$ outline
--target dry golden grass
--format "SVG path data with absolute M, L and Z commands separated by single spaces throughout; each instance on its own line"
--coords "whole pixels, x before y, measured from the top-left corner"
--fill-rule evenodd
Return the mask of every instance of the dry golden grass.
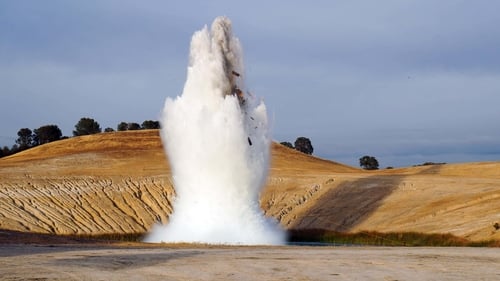
M 500 221 L 500 162 L 437 165 L 375 171 L 370 172 L 303 154 L 273 143 L 270 176 L 261 196 L 261 205 L 267 215 L 275 217 L 286 229 L 321 229 L 345 232 L 371 231 L 394 232 L 448 233 L 474 241 L 500 239 L 500 230 L 495 230 L 493 224 Z M 0 229 L 28 232 L 67 234 L 139 233 L 147 231 L 155 222 L 167 222 L 172 209 L 171 204 L 174 194 L 168 165 L 157 130 L 147 130 L 98 134 L 68 139 L 40 146 L 0 160 Z

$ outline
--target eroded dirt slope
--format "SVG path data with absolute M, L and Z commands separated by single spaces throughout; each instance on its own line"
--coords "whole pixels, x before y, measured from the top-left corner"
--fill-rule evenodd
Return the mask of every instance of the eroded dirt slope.
M 439 165 L 369 172 L 306 155 L 273 143 L 270 176 L 261 197 L 261 203 L 266 215 L 276 217 L 285 228 L 323 228 L 342 231 L 358 231 L 362 230 L 395 231 L 448 232 L 474 240 L 491 239 L 500 239 L 500 233 L 492 225 L 500 220 L 500 162 Z M 145 232 L 156 222 L 166 223 L 172 210 L 171 203 L 174 197 L 169 165 L 164 154 L 157 130 L 108 133 L 72 138 L 37 147 L 12 156 L 0 159 L 0 229 L 64 234 L 84 233 Z

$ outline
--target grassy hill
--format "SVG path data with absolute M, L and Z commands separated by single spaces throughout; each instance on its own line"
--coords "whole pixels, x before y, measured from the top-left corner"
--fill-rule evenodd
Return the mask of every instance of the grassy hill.
M 372 231 L 397 232 L 449 233 L 472 240 L 500 240 L 500 231 L 492 226 L 500 220 L 500 162 L 435 165 L 390 170 L 366 171 L 306 155 L 273 143 L 270 176 L 261 197 L 261 205 L 266 215 L 275 217 L 287 229 L 324 229 L 346 232 Z M 40 146 L 0 159 L 0 229 L 61 234 L 145 233 L 155 222 L 168 222 L 168 216 L 172 211 L 173 190 L 170 171 L 157 130 L 143 130 L 98 134 L 67 139 Z

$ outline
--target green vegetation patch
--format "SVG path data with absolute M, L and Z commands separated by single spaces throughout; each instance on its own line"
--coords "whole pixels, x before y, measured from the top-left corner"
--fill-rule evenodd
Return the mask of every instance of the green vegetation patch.
M 485 241 L 471 241 L 464 238 L 458 237 L 448 233 L 432 233 L 410 232 L 388 232 L 362 231 L 354 233 L 346 233 L 320 229 L 299 229 L 295 230 L 289 230 L 289 242 L 313 242 L 328 243 L 342 245 L 363 245 L 386 246 L 440 246 L 444 247 L 448 246 L 491 247 L 500 247 L 500 241 L 493 240 Z

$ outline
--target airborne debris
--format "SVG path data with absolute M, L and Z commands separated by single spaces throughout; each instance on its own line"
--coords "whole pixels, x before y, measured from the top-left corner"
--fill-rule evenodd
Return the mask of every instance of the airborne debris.
M 243 92 L 236 86 L 235 86 L 232 93 L 234 95 L 237 97 L 240 104 L 240 106 L 244 104 L 245 102 L 245 98 Z
M 240 106 L 244 105 L 245 101 L 245 99 L 243 91 L 239 88 L 234 80 L 235 79 L 231 79 L 231 83 L 232 85 L 230 94 L 237 97 L 239 102 Z M 240 73 L 237 72 L 233 70 L 231 70 L 231 74 L 237 77 L 240 77 Z

